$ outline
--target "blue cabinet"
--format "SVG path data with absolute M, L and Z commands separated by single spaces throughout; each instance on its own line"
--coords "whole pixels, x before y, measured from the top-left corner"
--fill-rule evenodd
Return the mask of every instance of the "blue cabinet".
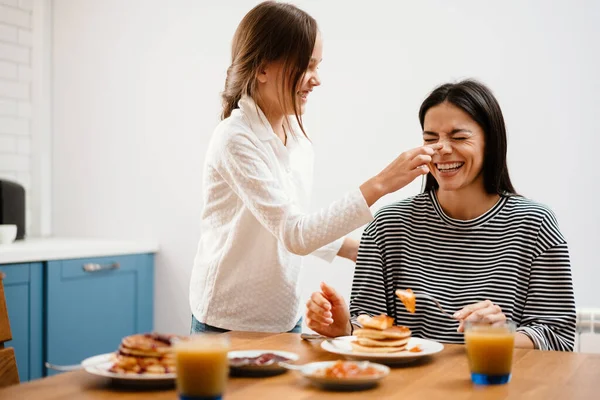
M 21 382 L 57 373 L 43 367 L 46 361 L 56 364 L 75 364 L 90 356 L 115 351 L 124 335 L 153 331 L 154 254 L 136 254 L 132 255 L 51 261 L 39 263 L 8 264 L 0 265 L 0 270 L 7 274 L 4 282 L 7 305 L 13 340 L 7 345 L 14 346 Z
M 43 373 L 43 302 L 43 263 L 29 263 L 27 264 L 20 264 L 0 265 L 0 270 L 6 274 L 4 281 L 5 295 L 12 336 L 13 340 L 7 342 L 7 346 L 14 347 L 20 381 L 26 381 L 41 377 Z
M 150 254 L 129 256 L 109 257 L 48 262 L 47 271 L 46 313 L 47 317 L 46 338 L 47 360 L 54 364 L 75 364 L 90 356 L 115 351 L 123 337 L 135 333 L 152 331 L 153 325 L 153 258 Z M 56 373 L 49 370 L 48 375 Z

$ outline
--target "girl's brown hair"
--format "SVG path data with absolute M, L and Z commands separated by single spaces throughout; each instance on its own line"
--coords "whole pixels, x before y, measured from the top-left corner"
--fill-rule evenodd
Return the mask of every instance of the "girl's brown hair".
M 223 104 L 222 119 L 229 117 L 244 94 L 254 98 L 257 92 L 257 75 L 266 64 L 272 62 L 281 62 L 283 66 L 283 80 L 282 91 L 279 95 L 281 109 L 288 110 L 291 105 L 302 132 L 306 135 L 298 109 L 296 90 L 309 65 L 317 35 L 318 27 L 314 18 L 293 5 L 271 1 L 264 1 L 248 12 L 239 24 L 234 36 L 232 46 L 232 61 L 227 71 L 225 86 L 222 96 Z

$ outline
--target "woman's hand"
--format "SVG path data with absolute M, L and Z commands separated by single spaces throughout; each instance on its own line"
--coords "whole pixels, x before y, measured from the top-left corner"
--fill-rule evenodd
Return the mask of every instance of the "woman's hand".
M 490 300 L 485 300 L 485 301 L 469 305 L 458 311 L 452 316 L 461 322 L 457 330 L 459 332 L 464 332 L 465 322 L 470 321 L 488 323 L 492 325 L 495 323 L 500 323 L 507 320 L 506 316 L 498 305 L 493 304 Z M 532 349 L 536 347 L 530 337 L 520 332 L 516 332 L 515 337 L 515 342 L 514 346 L 517 348 L 523 348 Z
M 377 200 L 387 194 L 392 193 L 402 188 L 407 185 L 419 176 L 429 173 L 429 169 L 428 164 L 432 162 L 432 157 L 437 150 L 441 149 L 442 144 L 437 143 L 435 144 L 421 146 L 403 153 L 398 157 L 377 175 L 366 182 L 360 188 L 362 193 L 366 201 L 369 206 L 373 205 Z
M 506 321 L 506 316 L 498 305 L 496 305 L 489 300 L 483 301 L 469 305 L 458 311 L 452 316 L 461 322 L 457 330 L 459 332 L 464 332 L 465 322 L 479 322 L 492 324 Z
M 306 322 L 308 327 L 318 333 L 325 336 L 333 337 L 350 335 L 351 329 L 349 311 L 343 298 L 331 287 L 321 282 L 321 292 L 314 292 L 307 303 Z

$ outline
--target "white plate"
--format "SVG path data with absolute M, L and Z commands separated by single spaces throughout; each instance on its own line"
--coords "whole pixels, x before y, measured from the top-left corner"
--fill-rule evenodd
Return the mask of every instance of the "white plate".
M 406 348 L 411 349 L 418 344 L 421 348 L 421 352 L 411 352 L 407 350 L 393 353 L 373 353 L 357 352 L 353 351 L 350 343 L 358 338 L 354 336 L 345 336 L 327 340 L 321 343 L 321 347 L 327 351 L 336 354 L 341 355 L 350 360 L 368 360 L 378 362 L 385 364 L 398 364 L 412 362 L 419 358 L 432 355 L 441 351 L 444 347 L 441 343 L 430 340 L 418 338 L 410 338 Z
M 255 365 L 235 366 L 230 364 L 230 368 L 233 373 L 247 373 L 251 375 L 269 375 L 286 372 L 287 370 L 276 363 L 259 366 Z M 245 350 L 241 351 L 232 351 L 228 352 L 228 359 L 250 357 L 256 357 L 262 354 L 271 353 L 284 357 L 289 360 L 285 362 L 292 364 L 299 359 L 298 354 L 291 352 L 275 350 Z
M 333 378 L 314 375 L 319 370 L 330 367 L 338 361 L 328 361 L 326 362 L 314 362 L 304 365 L 300 371 L 300 374 L 317 386 L 329 390 L 364 390 L 376 386 L 379 382 L 382 379 L 389 375 L 390 370 L 388 366 L 369 362 L 368 365 L 378 370 L 381 373 L 375 376 L 348 378 Z M 349 362 L 353 361 L 345 361 Z
M 86 371 L 91 374 L 110 378 L 116 382 L 130 384 L 150 384 L 152 385 L 173 384 L 176 377 L 176 373 L 156 374 L 132 374 L 116 373 L 109 371 L 114 363 L 114 353 L 106 353 L 85 359 L 81 364 Z

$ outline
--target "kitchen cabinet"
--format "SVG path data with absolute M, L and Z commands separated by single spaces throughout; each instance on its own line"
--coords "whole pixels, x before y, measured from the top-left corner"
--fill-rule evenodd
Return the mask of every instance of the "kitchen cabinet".
M 56 373 L 43 367 L 46 361 L 56 364 L 76 364 L 89 356 L 115 351 L 124 335 L 153 331 L 154 268 L 154 252 L 110 255 L 110 247 L 104 246 L 101 251 L 87 251 L 98 256 L 57 259 L 61 255 L 84 255 L 86 251 L 63 253 L 59 252 L 47 253 L 49 260 L 39 260 L 45 253 L 32 257 L 36 262 L 22 262 L 26 256 L 20 250 L 7 256 L 0 247 L 0 270 L 6 274 L 4 281 L 6 299 L 13 340 L 6 345 L 14 347 L 21 383 Z M 21 262 L 8 263 L 13 258 Z M 154 247 L 142 247 L 153 251 Z
M 46 337 L 45 344 L 48 362 L 55 364 L 75 364 L 90 356 L 115 351 L 122 338 L 135 333 L 152 331 L 153 325 L 153 256 L 148 254 L 113 257 L 52 261 L 47 263 L 46 294 Z M 48 370 L 48 375 L 53 375 L 55 371 Z
M 43 263 L 24 263 L 22 264 L 0 265 L 0 271 L 4 273 L 5 277 L 3 281 L 10 325 L 13 339 L 5 344 L 14 348 L 19 375 L 21 382 L 41 377 L 43 376 L 43 359 L 42 355 L 43 343 Z

